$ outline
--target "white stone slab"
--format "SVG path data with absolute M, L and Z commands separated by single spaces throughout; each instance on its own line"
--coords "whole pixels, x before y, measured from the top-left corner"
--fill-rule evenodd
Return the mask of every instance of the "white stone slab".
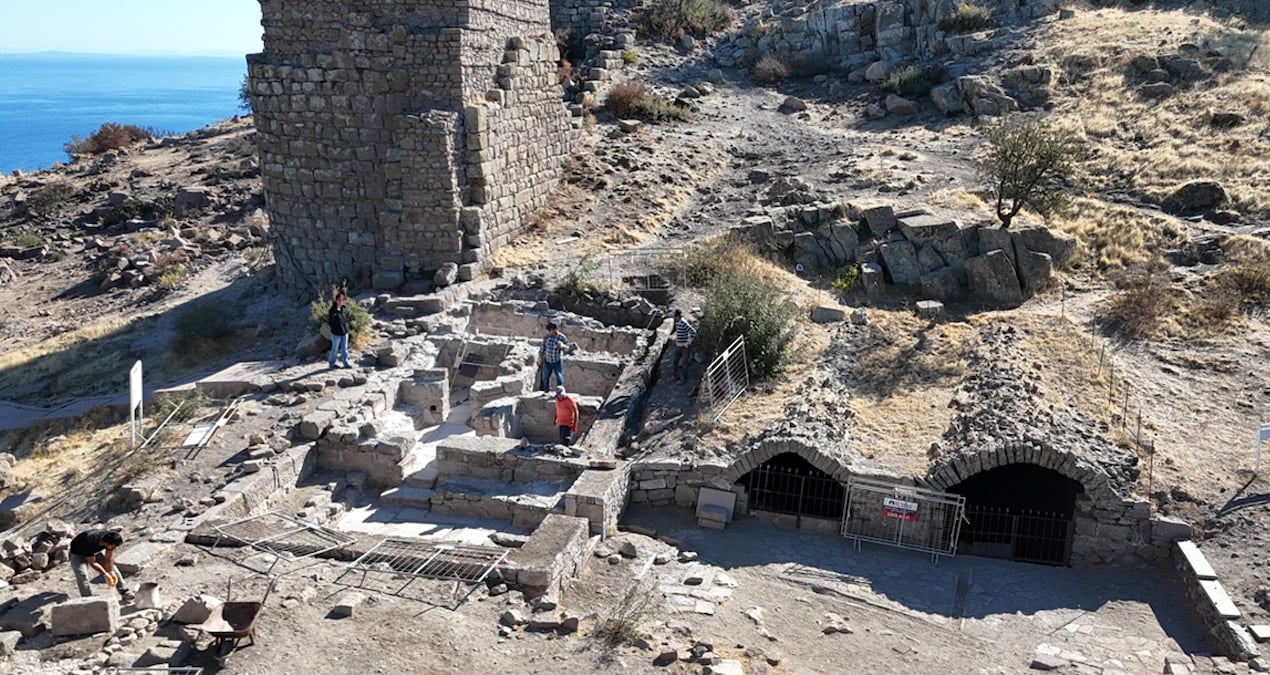
M 1247 627 L 1257 642 L 1265 642 L 1270 641 L 1270 625 L 1255 625 Z
M 696 514 L 699 519 L 703 517 L 703 510 L 714 510 L 709 507 L 723 509 L 726 513 L 725 522 L 731 522 L 736 498 L 736 494 L 730 491 L 726 491 L 705 487 L 700 487 L 698 495 Z
M 1238 618 L 1241 614 L 1240 610 L 1236 607 L 1224 588 L 1217 580 L 1201 580 L 1200 584 L 1209 600 L 1214 606 L 1220 616 L 1224 619 L 1233 619 Z
M 1199 580 L 1215 580 L 1218 576 L 1196 544 L 1191 540 L 1177 542 L 1176 545 L 1186 561 Z

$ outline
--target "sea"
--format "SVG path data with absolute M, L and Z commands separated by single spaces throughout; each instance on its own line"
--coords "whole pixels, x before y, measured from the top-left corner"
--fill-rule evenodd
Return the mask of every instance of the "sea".
M 166 135 L 184 133 L 242 113 L 238 95 L 246 69 L 245 57 L 149 56 L 48 53 L 0 54 L 0 172 L 39 170 L 69 159 L 63 146 L 75 136 L 87 137 L 105 123 L 133 124 Z

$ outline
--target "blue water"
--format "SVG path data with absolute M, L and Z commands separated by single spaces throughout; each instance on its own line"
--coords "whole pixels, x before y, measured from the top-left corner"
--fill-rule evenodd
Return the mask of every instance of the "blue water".
M 98 55 L 45 53 L 37 54 L 0 54 L 0 172 L 37 170 L 68 159 L 62 146 L 74 136 L 87 137 L 106 122 L 136 125 L 168 133 L 182 133 L 240 114 L 238 92 L 246 67 L 244 57 L 186 57 Z

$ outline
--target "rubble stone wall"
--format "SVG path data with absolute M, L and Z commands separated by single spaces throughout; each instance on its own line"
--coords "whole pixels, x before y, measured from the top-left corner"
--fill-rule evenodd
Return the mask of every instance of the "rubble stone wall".
M 262 174 L 283 284 L 304 292 L 345 279 L 383 289 L 395 288 L 408 277 L 421 278 L 445 262 L 477 262 L 517 235 L 558 179 L 572 138 L 569 115 L 555 79 L 558 53 L 550 33 L 547 0 L 378 0 L 367 2 L 261 0 L 264 51 L 248 57 L 249 91 L 257 129 Z

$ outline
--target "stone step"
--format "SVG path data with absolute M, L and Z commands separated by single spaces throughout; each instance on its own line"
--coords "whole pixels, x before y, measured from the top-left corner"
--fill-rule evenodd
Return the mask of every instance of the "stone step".
M 431 509 L 432 489 L 404 486 L 405 485 L 386 490 L 380 494 L 380 501 L 387 504 L 399 505 L 426 510 Z
M 436 488 L 439 472 L 436 462 L 433 461 L 405 476 L 403 485 L 414 488 L 431 489 Z
M 537 481 L 529 483 L 508 483 L 500 481 L 465 477 L 448 477 L 439 483 L 433 491 L 432 503 L 434 512 L 493 518 L 509 521 L 515 527 L 530 529 L 538 526 L 549 513 L 564 513 L 564 494 L 568 489 L 568 483 L 555 481 Z

